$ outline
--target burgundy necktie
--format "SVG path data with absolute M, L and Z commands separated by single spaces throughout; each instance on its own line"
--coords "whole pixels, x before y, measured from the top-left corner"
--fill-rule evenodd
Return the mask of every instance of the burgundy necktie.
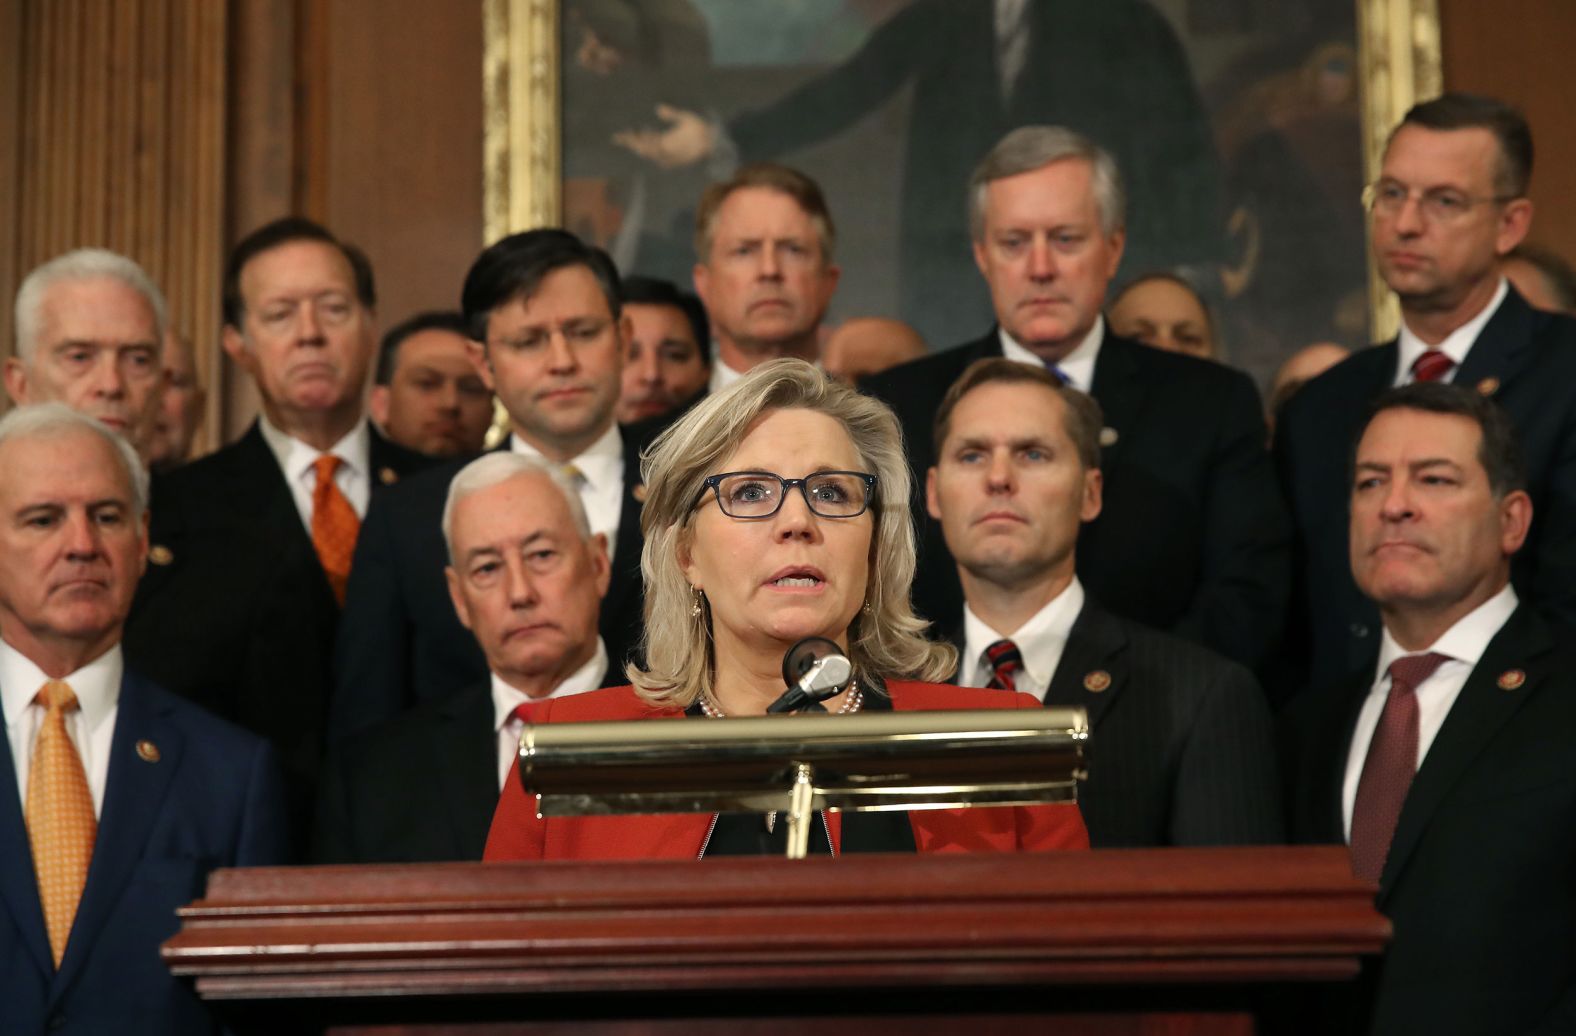
M 1448 657 L 1437 653 L 1398 657 L 1388 668 L 1391 684 L 1385 705 L 1366 756 L 1353 805 L 1350 842 L 1354 873 L 1361 879 L 1377 882 L 1383 870 L 1401 809 L 1418 765 L 1419 728 L 1416 690 Z
M 987 646 L 985 650 L 986 657 L 992 668 L 993 674 L 986 686 L 993 689 L 1002 689 L 1015 692 L 1015 677 L 1022 669 L 1022 654 L 1011 639 L 1001 639 Z
M 1447 354 L 1439 350 L 1431 349 L 1421 354 L 1414 362 L 1411 369 L 1414 382 L 1432 382 L 1442 380 L 1456 364 Z

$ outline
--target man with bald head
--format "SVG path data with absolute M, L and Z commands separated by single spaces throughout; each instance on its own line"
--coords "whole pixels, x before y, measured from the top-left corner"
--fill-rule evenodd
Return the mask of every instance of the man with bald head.
M 515 759 L 526 708 L 533 702 L 626 682 L 621 668 L 612 665 L 597 629 L 600 604 L 609 586 L 611 570 L 605 534 L 593 533 L 574 484 L 559 468 L 510 452 L 495 452 L 468 463 L 450 482 L 441 523 L 450 558 L 446 576 L 455 613 L 483 650 L 489 678 L 453 694 L 425 700 L 409 712 L 351 738 L 338 747 L 328 766 L 318 819 L 315 855 L 323 862 L 405 862 L 480 859 L 500 789 Z
M 34 269 L 21 283 L 14 304 L 16 355 L 5 361 L 4 375 L 7 392 L 16 404 L 57 401 L 95 418 L 126 437 L 145 459 L 149 456 L 162 383 L 160 354 L 167 316 L 162 295 L 142 268 L 126 257 L 102 249 L 86 248 L 68 252 Z
M 1377 268 L 1400 302 L 1401 328 L 1395 340 L 1359 352 L 1306 385 L 1285 406 L 1278 421 L 1275 449 L 1297 530 L 1297 585 L 1286 639 L 1289 682 L 1315 688 L 1332 684 L 1364 664 L 1379 630 L 1377 608 L 1359 590 L 1347 567 L 1346 501 L 1350 487 L 1346 453 L 1370 400 L 1387 388 L 1437 380 L 1467 387 L 1495 401 L 1507 413 L 1525 449 L 1534 520 L 1525 545 L 1511 563 L 1511 580 L 1525 601 L 1563 619 L 1576 619 L 1576 394 L 1576 319 L 1533 309 L 1506 279 L 1500 262 L 1527 237 L 1534 213 L 1529 191 L 1533 154 L 1530 126 L 1518 110 L 1494 98 L 1451 92 L 1413 107 L 1389 136 L 1378 178 L 1366 193 Z
M 896 319 L 868 317 L 847 319 L 828 335 L 823 351 L 822 364 L 828 374 L 854 385 L 861 379 L 923 357 L 929 353 L 925 342 L 911 326 Z

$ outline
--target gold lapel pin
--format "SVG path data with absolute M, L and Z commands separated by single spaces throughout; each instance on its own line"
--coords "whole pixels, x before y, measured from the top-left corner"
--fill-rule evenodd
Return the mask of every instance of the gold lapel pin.
M 1519 669 L 1511 669 L 1504 672 L 1498 677 L 1497 684 L 1500 689 L 1507 691 L 1513 691 L 1520 688 L 1525 683 L 1526 675 L 1524 671 Z
M 163 566 L 169 565 L 174 559 L 173 551 L 167 546 L 157 543 L 150 548 L 148 558 L 152 564 Z
M 1099 435 L 1099 442 L 1102 447 L 1110 447 L 1116 444 L 1119 439 L 1119 432 L 1114 428 L 1107 426 L 1101 428 Z
M 161 754 L 158 748 L 152 741 L 146 739 L 137 741 L 136 748 L 137 755 L 146 762 L 156 763 L 161 759 Z
M 1485 377 L 1476 384 L 1476 389 L 1481 396 L 1488 397 L 1493 396 L 1498 390 L 1501 384 L 1499 379 L 1495 377 Z
M 390 467 L 385 466 L 379 469 L 378 476 L 382 484 L 387 485 L 391 485 L 398 481 L 398 474 Z
M 637 483 L 631 489 L 631 495 L 635 501 L 643 503 L 646 500 L 648 493 L 647 487 L 642 483 Z
M 1111 685 L 1112 679 L 1109 673 L 1103 670 L 1095 670 L 1086 674 L 1083 681 L 1084 688 L 1092 693 L 1100 693 L 1106 691 Z

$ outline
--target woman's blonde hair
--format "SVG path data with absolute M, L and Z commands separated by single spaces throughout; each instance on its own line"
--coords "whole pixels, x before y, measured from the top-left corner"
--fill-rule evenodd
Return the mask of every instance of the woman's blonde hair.
M 843 425 L 866 469 L 878 477 L 870 508 L 874 518 L 865 608 L 854 618 L 849 631 L 849 654 L 865 686 L 877 686 L 884 678 L 946 679 L 957 665 L 955 648 L 924 639 L 926 624 L 913 613 L 908 599 L 915 568 L 916 544 L 910 512 L 910 478 L 898 421 L 887 406 L 836 381 L 800 359 L 780 359 L 761 364 L 727 390 L 704 399 L 657 438 L 643 454 L 642 477 L 648 493 L 641 516 L 644 545 L 641 562 L 645 589 L 644 666 L 631 662 L 625 673 L 642 696 L 655 704 L 686 707 L 710 692 L 713 667 L 709 603 L 695 613 L 696 596 L 682 570 L 678 555 L 693 534 L 692 517 L 705 480 L 740 445 L 752 423 L 770 410 L 801 409 L 825 414 Z

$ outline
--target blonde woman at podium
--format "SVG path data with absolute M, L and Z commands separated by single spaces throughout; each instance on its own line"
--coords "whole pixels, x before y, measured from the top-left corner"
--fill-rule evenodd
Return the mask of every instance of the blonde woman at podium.
M 910 517 L 910 479 L 897 421 L 887 406 L 836 382 L 802 360 L 784 359 L 764 363 L 727 390 L 702 400 L 654 442 L 644 458 L 643 571 L 646 587 L 644 661 L 626 669 L 632 685 L 542 702 L 530 717 L 539 723 L 760 716 L 785 694 L 784 655 L 808 637 L 826 638 L 852 662 L 853 679 L 833 697 L 807 707 L 841 715 L 872 711 L 1040 707 L 1028 694 L 940 685 L 955 666 L 955 649 L 923 638 L 924 623 L 910 609 L 909 592 L 915 566 L 915 540 Z M 774 816 L 751 813 L 541 817 L 512 773 L 495 814 L 485 853 L 486 860 L 696 858 L 730 855 L 783 855 L 787 825 Z M 820 813 L 810 827 L 810 854 L 1086 849 L 1088 834 L 1075 804 L 897 812 Z

